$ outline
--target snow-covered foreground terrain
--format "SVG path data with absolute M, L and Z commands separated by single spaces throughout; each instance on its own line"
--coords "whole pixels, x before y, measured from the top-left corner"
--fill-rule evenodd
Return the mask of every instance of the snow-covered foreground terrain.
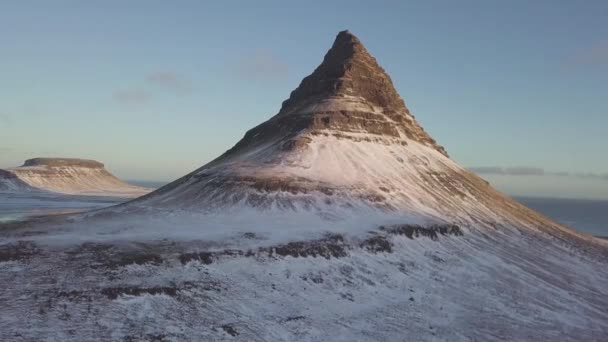
M 123 341 L 291 341 L 566 340 L 603 341 L 608 333 L 607 247 L 598 240 L 560 239 L 545 233 L 500 226 L 491 227 L 390 225 L 372 228 L 370 220 L 328 223 L 308 232 L 306 239 L 289 231 L 297 225 L 269 213 L 268 220 L 256 222 L 250 217 L 232 221 L 198 216 L 140 220 L 139 226 L 148 227 L 153 239 L 147 240 L 127 234 L 134 224 L 128 220 L 108 226 L 102 221 L 46 222 L 43 232 L 34 225 L 5 225 L 0 255 L 1 294 L 0 339 L 8 341 L 86 341 L 100 340 Z M 170 227 L 182 233 L 163 240 L 154 236 L 157 227 Z M 80 228 L 93 241 L 84 241 L 76 232 Z M 90 236 L 91 227 L 108 235 Z M 312 227 L 322 222 L 311 220 Z

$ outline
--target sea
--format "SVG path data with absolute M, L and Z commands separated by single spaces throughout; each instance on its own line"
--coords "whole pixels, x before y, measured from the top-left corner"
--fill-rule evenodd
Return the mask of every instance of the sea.
M 514 197 L 517 201 L 538 212 L 558 222 L 587 234 L 604 237 L 608 237 L 608 200 L 567 199 L 531 197 Z
M 513 197 L 519 202 L 562 224 L 591 235 L 603 237 L 608 237 L 608 200 L 565 199 L 559 198 L 524 197 Z M 77 212 L 99 208 L 119 203 L 120 199 L 104 197 L 76 196 L 53 196 L 4 194 L 0 193 L 0 223 L 4 222 L 24 220 L 34 216 L 50 215 Z M 164 183 L 157 182 L 142 182 L 132 181 L 133 184 L 153 188 L 161 187 Z

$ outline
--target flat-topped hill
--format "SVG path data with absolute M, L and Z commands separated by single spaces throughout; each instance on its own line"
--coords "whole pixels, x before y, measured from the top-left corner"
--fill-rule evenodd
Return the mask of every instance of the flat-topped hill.
M 22 166 L 6 169 L 9 173 L 13 174 L 18 180 L 36 189 L 66 194 L 93 195 L 128 197 L 138 197 L 150 191 L 149 189 L 129 184 L 117 178 L 105 168 L 103 163 L 93 160 L 74 158 L 33 158 L 25 161 Z

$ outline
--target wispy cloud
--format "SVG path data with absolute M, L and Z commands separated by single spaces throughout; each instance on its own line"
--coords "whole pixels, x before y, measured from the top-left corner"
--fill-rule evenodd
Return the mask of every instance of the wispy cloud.
M 597 42 L 589 47 L 582 49 L 577 52 L 567 61 L 567 65 L 572 66 L 600 65 L 608 65 L 608 38 Z
M 544 175 L 545 173 L 544 169 L 540 168 L 532 167 L 512 167 L 506 168 L 495 166 L 484 166 L 480 167 L 472 167 L 468 169 L 476 173 L 483 174 L 509 175 L 521 176 L 530 175 Z
M 115 101 L 121 104 L 130 106 L 137 105 L 142 105 L 148 103 L 151 99 L 151 95 L 143 89 L 132 88 L 134 89 L 127 89 L 115 91 L 112 96 Z
M 286 77 L 288 73 L 288 65 L 278 57 L 270 50 L 266 49 L 258 49 L 249 56 L 239 61 L 235 67 L 235 71 L 238 77 L 248 80 L 265 81 L 273 81 L 280 80 Z
M 14 121 L 13 119 L 9 114 L 0 112 L 0 126 L 4 127 L 8 127 L 13 125 Z
M 146 82 L 153 85 L 172 91 L 179 94 L 189 93 L 192 89 L 192 83 L 189 79 L 184 76 L 174 72 L 170 71 L 158 71 L 150 74 L 146 76 Z
M 151 73 L 140 79 L 139 84 L 134 87 L 116 90 L 111 96 L 117 103 L 130 106 L 143 105 L 152 101 L 153 97 L 163 95 L 158 91 L 153 91 L 159 89 L 181 95 L 191 92 L 193 88 L 190 79 L 173 71 L 157 71 Z
M 542 168 L 534 167 L 513 167 L 505 168 L 497 166 L 483 166 L 481 167 L 470 167 L 469 170 L 478 174 L 493 175 L 523 176 L 549 176 L 570 177 L 582 179 L 589 179 L 608 180 L 608 173 L 593 173 L 589 172 L 583 173 L 574 173 L 562 171 L 547 171 Z

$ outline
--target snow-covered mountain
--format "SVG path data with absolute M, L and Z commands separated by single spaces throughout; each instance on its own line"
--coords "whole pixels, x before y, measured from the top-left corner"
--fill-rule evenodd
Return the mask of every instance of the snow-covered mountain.
M 608 333 L 608 243 L 573 231 L 525 207 L 493 189 L 487 182 L 457 165 L 414 119 L 397 93 L 389 77 L 353 34 L 341 31 L 320 66 L 294 90 L 277 115 L 247 132 L 233 148 L 199 169 L 151 193 L 121 205 L 86 213 L 0 226 L 0 283 L 5 290 L 0 293 L 0 338 L 8 340 L 220 341 L 393 341 L 604 340 Z
M 129 197 L 138 197 L 152 190 L 124 183 L 105 169 L 104 164 L 92 160 L 65 158 L 36 158 L 26 160 L 22 166 L 5 170 L 16 176 L 19 181 L 26 184 L 31 188 L 65 194 L 94 195 Z M 12 190 L 21 191 L 21 187 Z

